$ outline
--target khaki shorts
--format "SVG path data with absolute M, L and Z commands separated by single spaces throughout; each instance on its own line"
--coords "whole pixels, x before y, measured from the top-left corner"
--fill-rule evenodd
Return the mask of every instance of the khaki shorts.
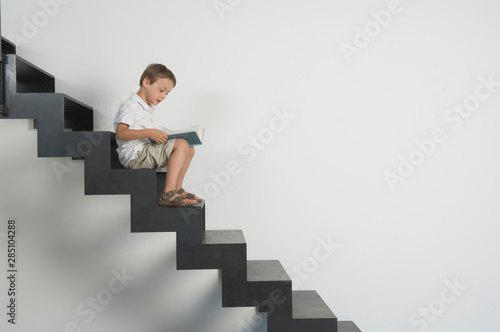
M 167 166 L 168 160 L 172 152 L 175 143 L 175 139 L 168 139 L 167 142 L 159 144 L 154 143 L 152 144 L 146 144 L 141 151 L 137 153 L 137 158 L 129 162 L 126 168 L 133 169 L 157 169 L 157 171 L 167 171 Z

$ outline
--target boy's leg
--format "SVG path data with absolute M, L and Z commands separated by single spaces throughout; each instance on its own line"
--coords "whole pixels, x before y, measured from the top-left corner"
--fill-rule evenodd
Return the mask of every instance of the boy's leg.
M 189 147 L 188 152 L 180 171 L 177 181 L 177 187 L 178 189 L 182 188 L 183 181 L 188 169 L 190 165 L 191 160 L 192 160 L 195 153 L 195 148 L 193 147 Z
M 183 187 L 183 181 L 192 160 L 195 153 L 195 148 L 193 147 L 189 147 L 188 154 L 181 169 L 177 182 L 177 188 L 179 189 Z M 201 201 L 201 200 L 198 196 L 197 196 L 190 197 L 195 199 Z M 188 193 L 185 191 L 180 195 L 185 195 Z M 189 194 L 192 195 L 194 194 Z
M 165 185 L 163 193 L 170 191 L 181 189 L 178 187 L 179 179 L 181 184 L 189 166 L 189 164 L 194 154 L 192 153 L 188 144 L 185 140 L 181 139 L 176 139 L 173 149 L 168 161 L 167 168 L 167 173 Z M 196 201 L 188 199 L 186 199 L 182 202 L 190 203 Z M 179 195 L 177 194 L 171 198 L 177 197 Z

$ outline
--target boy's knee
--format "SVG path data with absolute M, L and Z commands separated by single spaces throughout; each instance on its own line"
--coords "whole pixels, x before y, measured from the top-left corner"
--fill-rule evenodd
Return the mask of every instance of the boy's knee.
M 189 147 L 189 145 L 185 139 L 179 138 L 175 141 L 174 149 L 175 148 L 180 149 L 186 151 L 188 151 Z
M 191 147 L 190 145 L 189 150 L 188 152 L 191 157 L 195 155 L 195 149 L 192 145 Z

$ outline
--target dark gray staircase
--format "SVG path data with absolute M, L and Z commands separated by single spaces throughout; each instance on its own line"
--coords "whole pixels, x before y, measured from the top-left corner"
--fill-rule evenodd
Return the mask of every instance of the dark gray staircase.
M 2 38 L 2 51 L 4 62 L 2 66 L 2 107 L 1 119 L 34 119 L 38 135 L 38 157 L 68 157 L 85 160 L 85 195 L 129 194 L 131 199 L 131 232 L 177 232 L 177 269 L 220 269 L 222 278 L 222 302 L 224 307 L 256 307 L 261 312 L 267 312 L 268 332 L 297 332 L 301 331 L 322 332 L 360 332 L 353 322 L 337 322 L 337 318 L 315 291 L 292 291 L 292 282 L 279 261 L 247 261 L 247 248 L 242 230 L 207 230 L 205 223 L 205 204 L 201 203 L 192 207 L 174 208 L 157 207 L 156 200 L 165 180 L 165 174 L 150 170 L 126 170 L 118 163 L 114 133 L 93 131 L 93 109 L 61 93 L 55 93 L 54 77 L 16 55 L 16 46 Z

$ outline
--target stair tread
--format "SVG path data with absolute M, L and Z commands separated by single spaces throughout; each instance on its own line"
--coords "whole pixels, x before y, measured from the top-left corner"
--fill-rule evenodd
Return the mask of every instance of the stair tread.
M 336 317 L 330 309 L 322 299 L 316 291 L 295 291 L 292 293 L 293 309 L 293 319 L 336 319 Z
M 361 330 L 351 321 L 339 321 L 338 324 L 338 332 L 361 332 Z
M 247 244 L 243 234 L 242 230 L 207 230 L 203 232 L 202 239 L 202 244 L 210 245 L 217 244 Z
M 247 261 L 247 278 L 248 282 L 273 281 L 292 281 L 281 264 L 278 260 L 257 260 L 253 261 Z

